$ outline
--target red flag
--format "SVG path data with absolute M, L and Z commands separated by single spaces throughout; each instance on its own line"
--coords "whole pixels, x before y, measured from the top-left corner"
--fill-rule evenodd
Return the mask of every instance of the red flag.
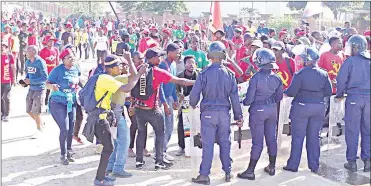
M 216 30 L 221 29 L 223 29 L 223 25 L 221 13 L 220 2 L 218 1 L 214 2 L 212 2 L 211 13 L 211 18 L 212 20 L 209 25 L 209 28 L 212 32 L 213 34 Z M 215 39 L 214 37 L 213 40 Z

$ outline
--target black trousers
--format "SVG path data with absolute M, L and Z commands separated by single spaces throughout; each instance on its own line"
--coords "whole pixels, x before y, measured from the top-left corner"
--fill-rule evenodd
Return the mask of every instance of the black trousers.
M 74 131 L 73 133 L 74 137 L 78 137 L 79 132 L 82 124 L 83 118 L 83 114 L 81 106 L 77 104 L 76 109 L 76 118 L 74 127 Z
M 10 83 L 8 84 L 1 84 L 1 116 L 9 116 L 10 106 L 10 97 L 11 85 Z
M 129 116 L 131 121 L 130 132 L 130 143 L 129 147 L 130 149 L 134 148 L 134 145 L 137 132 L 138 127 L 137 124 L 137 120 L 135 115 L 131 116 Z M 145 132 L 144 145 L 144 149 L 146 149 L 147 134 L 147 130 L 148 128 L 146 125 Z M 129 110 L 129 106 L 126 106 L 128 110 Z
M 178 127 L 177 131 L 178 135 L 178 146 L 183 149 L 185 149 L 185 137 L 184 132 L 183 119 L 182 112 L 180 112 L 178 120 L 178 124 L 177 129 Z
M 96 177 L 97 180 L 101 181 L 105 178 L 105 174 L 106 170 L 109 160 L 109 158 L 113 151 L 114 145 L 113 147 L 113 142 L 111 137 L 110 126 L 109 122 L 106 120 L 99 120 L 99 121 L 95 126 L 95 134 L 96 138 L 100 141 L 103 146 L 103 148 L 97 172 Z
M 138 128 L 138 136 L 136 142 L 136 161 L 138 162 L 142 162 L 143 160 L 143 154 L 144 146 L 145 134 L 147 130 L 147 126 L 148 122 L 153 128 L 155 132 L 155 141 L 156 159 L 156 163 L 161 163 L 163 162 L 163 158 L 164 136 L 164 118 L 163 114 L 159 108 L 154 109 L 150 110 L 145 110 L 137 108 L 135 110 Z
M 50 90 L 48 88 L 46 91 L 45 102 L 45 106 L 47 106 L 49 101 Z

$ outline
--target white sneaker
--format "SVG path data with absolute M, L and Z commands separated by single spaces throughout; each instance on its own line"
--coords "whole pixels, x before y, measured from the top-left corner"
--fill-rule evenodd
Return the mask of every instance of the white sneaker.
M 164 159 L 168 160 L 169 161 L 173 161 L 176 159 L 172 156 L 171 156 L 168 154 L 164 152 L 163 155 Z
M 39 130 L 37 130 L 35 134 L 31 136 L 31 139 L 37 139 L 41 136 L 42 132 Z
M 98 144 L 97 146 L 96 144 L 96 148 L 95 153 L 97 154 L 101 154 L 103 149 L 103 145 L 102 144 Z

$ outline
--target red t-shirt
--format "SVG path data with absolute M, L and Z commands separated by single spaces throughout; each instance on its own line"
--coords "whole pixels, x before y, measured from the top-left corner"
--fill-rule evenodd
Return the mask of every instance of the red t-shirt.
M 244 43 L 242 36 L 236 36 L 234 37 L 233 37 L 232 41 L 235 45 L 239 45 Z M 243 58 L 240 57 L 240 53 L 241 47 L 240 49 L 236 49 L 236 61 L 241 61 L 239 60 Z
M 35 40 L 37 39 L 35 35 L 31 35 L 33 36 L 28 36 L 28 43 L 29 47 L 31 45 L 36 45 L 37 41 Z
M 59 55 L 58 54 L 58 50 L 54 47 L 53 47 L 50 49 L 49 49 L 46 47 L 40 51 L 40 57 L 45 60 L 48 72 L 49 75 L 51 71 L 54 67 L 55 67 L 57 63 L 57 59 Z M 55 58 L 52 60 L 50 60 L 50 58 Z M 51 57 L 52 56 L 54 57 Z
M 186 32 L 190 31 L 190 27 L 187 25 L 184 26 L 184 31 Z
M 147 100 L 138 100 L 141 101 L 146 105 L 151 108 L 153 108 L 157 105 L 158 107 L 159 90 L 161 82 L 162 83 L 169 83 L 172 78 L 172 76 L 168 71 L 158 68 L 160 67 L 155 66 L 154 68 L 153 66 L 153 77 L 152 86 L 154 91 L 155 91 L 153 95 Z
M 13 75 L 11 71 L 11 65 L 14 65 L 14 59 L 12 55 L 3 55 L 2 53 L 1 58 L 1 83 L 3 84 L 7 84 L 11 83 L 12 78 L 13 80 Z
M 330 51 L 322 53 L 318 62 L 318 66 L 324 69 L 328 72 L 328 74 L 333 86 L 333 93 L 336 93 L 336 89 L 335 84 L 336 86 L 336 78 L 340 68 L 343 63 L 345 59 L 344 53 L 340 52 L 336 55 L 332 53 Z
M 229 43 L 226 39 L 222 38 L 221 41 L 225 46 L 227 50 L 229 47 Z
M 148 48 L 147 41 L 152 38 L 148 37 L 144 37 L 146 38 L 142 38 L 139 43 L 138 51 L 142 53 L 144 53 Z
M 284 88 L 285 89 L 289 88 L 288 87 L 291 83 L 293 76 L 296 71 L 295 70 L 295 64 L 294 59 L 290 58 L 289 59 L 289 65 L 291 66 L 292 74 L 291 73 L 287 65 L 286 58 L 285 58 L 281 61 L 277 61 L 277 64 L 279 68 L 277 71 L 277 75 L 281 78 Z
M 260 69 L 255 65 L 256 64 L 252 62 L 252 58 L 251 57 L 247 57 L 242 59 L 241 59 L 239 63 L 239 65 L 243 73 L 242 78 L 244 81 L 245 82 L 247 81 L 252 77 L 253 73 L 252 71 L 248 72 L 249 67 L 250 65 L 246 62 L 243 61 L 245 60 L 249 60 L 255 70 L 257 71 Z
M 239 55 L 240 59 L 242 59 L 248 56 L 246 53 L 248 49 L 247 48 L 244 44 L 240 49 L 240 54 Z

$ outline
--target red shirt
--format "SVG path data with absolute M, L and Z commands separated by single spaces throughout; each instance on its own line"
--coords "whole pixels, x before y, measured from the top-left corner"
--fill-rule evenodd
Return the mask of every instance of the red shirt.
M 31 45 L 36 45 L 37 40 L 36 42 L 36 36 L 34 35 L 31 36 L 28 36 L 28 43 L 29 47 Z
M 244 43 L 242 36 L 235 36 L 234 38 L 233 36 L 232 42 L 236 45 L 240 45 Z M 236 61 L 241 61 L 239 60 L 243 58 L 240 57 L 240 53 L 241 47 L 240 49 L 236 49 Z
M 58 54 L 58 50 L 54 47 L 53 47 L 50 49 L 49 49 L 46 47 L 40 51 L 40 57 L 45 60 L 48 72 L 49 75 L 51 71 L 57 64 L 57 59 L 59 55 Z M 50 60 L 50 58 L 53 58 L 53 60 Z M 52 56 L 54 57 L 51 57 Z
M 252 77 L 253 73 L 252 71 L 249 72 L 248 70 L 250 65 L 246 62 L 243 60 L 249 60 L 255 70 L 257 71 L 260 69 L 255 65 L 256 64 L 252 62 L 252 58 L 250 56 L 245 58 L 244 58 L 240 60 L 239 65 L 243 73 L 242 78 L 244 81 L 245 82 L 247 81 Z
M 153 108 L 156 106 L 158 106 L 159 94 L 160 83 L 168 83 L 171 81 L 172 77 L 172 76 L 168 71 L 158 68 L 160 67 L 155 66 L 154 68 L 153 66 L 153 77 L 152 86 L 154 91 L 155 91 L 148 100 L 138 100 L 146 104 L 148 107 Z
M 324 69 L 328 72 L 328 74 L 333 86 L 333 93 L 336 93 L 336 86 L 335 88 L 336 82 L 336 78 L 340 68 L 343 63 L 345 59 L 344 53 L 340 52 L 338 54 L 334 54 L 330 52 L 332 51 L 329 51 L 327 52 L 322 53 L 318 62 L 318 66 Z
M 11 65 L 14 65 L 14 59 L 12 55 L 3 55 L 2 53 L 1 58 L 1 83 L 3 84 L 7 84 L 11 83 L 12 78 L 13 80 L 13 75 L 11 69 Z
M 240 59 L 242 59 L 248 56 L 246 53 L 248 49 L 244 44 L 240 49 L 240 54 L 239 55 Z
M 186 32 L 190 31 L 190 27 L 187 25 L 184 26 L 184 31 Z
M 277 75 L 281 78 L 284 88 L 285 89 L 289 88 L 288 87 L 291 83 L 293 76 L 296 71 L 295 70 L 295 64 L 294 59 L 290 58 L 288 58 L 289 60 L 289 65 L 291 66 L 292 74 L 291 73 L 287 65 L 286 58 L 285 58 L 281 61 L 277 61 L 277 64 L 279 68 L 277 71 Z
M 152 38 L 148 37 L 144 37 L 146 38 L 142 38 L 139 42 L 138 52 L 139 50 L 139 52 L 144 53 L 147 49 L 148 48 L 147 41 Z

